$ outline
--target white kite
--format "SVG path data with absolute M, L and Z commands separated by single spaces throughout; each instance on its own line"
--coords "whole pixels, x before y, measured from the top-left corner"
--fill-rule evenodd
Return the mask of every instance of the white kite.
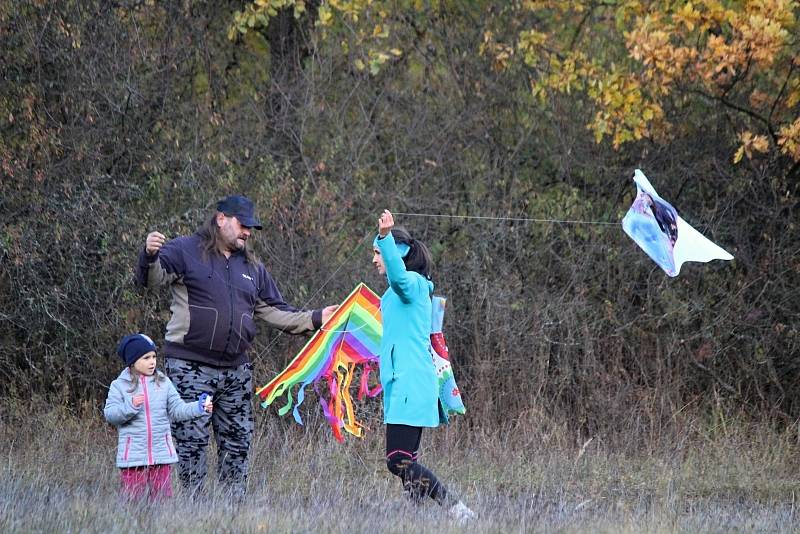
M 637 168 L 633 178 L 637 186 L 638 193 L 631 207 L 623 219 L 622 223 L 623 229 L 668 275 L 673 277 L 678 275 L 682 264 L 687 261 L 706 262 L 716 259 L 729 260 L 733 259 L 732 255 L 705 237 L 682 219 L 671 205 L 659 196 L 644 174 Z

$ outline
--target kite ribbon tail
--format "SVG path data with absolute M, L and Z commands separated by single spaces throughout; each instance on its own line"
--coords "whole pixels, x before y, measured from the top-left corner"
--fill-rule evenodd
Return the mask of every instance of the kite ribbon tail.
M 289 387 L 287 381 L 276 383 L 274 381 L 269 384 L 257 390 L 256 393 L 262 400 L 261 407 L 266 408 Z
M 338 427 L 335 417 L 331 413 L 328 404 L 323 397 L 319 397 L 319 401 L 322 408 L 324 414 L 331 428 L 335 438 L 342 443 L 344 441 L 341 432 Z
M 360 385 L 357 399 L 362 401 L 364 397 L 373 398 L 382 392 L 382 386 L 379 382 L 374 388 L 369 388 L 369 377 L 371 372 L 375 370 L 375 365 L 373 361 L 368 360 L 364 364 L 360 380 Z
M 380 394 L 382 391 L 382 385 L 380 381 L 381 380 L 379 380 L 376 386 L 371 389 L 368 390 L 367 395 L 369 398 L 373 398 Z M 373 362 L 371 362 L 371 369 L 374 369 L 374 365 L 377 365 L 377 361 Z
M 340 429 L 344 426 L 342 404 L 341 398 L 339 392 L 339 386 L 343 381 L 343 375 L 337 370 L 335 370 L 335 375 L 330 382 L 330 409 L 336 419 L 336 426 L 334 430 L 334 434 L 340 442 L 345 441 Z
M 303 402 L 305 394 L 304 390 L 308 383 L 309 382 L 304 382 L 300 387 L 297 396 L 297 401 L 294 407 L 293 412 L 293 416 L 295 420 L 298 424 L 303 425 L 303 423 L 299 411 L 300 406 Z
M 369 375 L 371 371 L 371 366 L 369 362 L 365 362 L 363 366 L 363 370 L 361 374 L 358 395 L 357 397 L 359 401 L 363 400 L 364 396 L 368 394 L 369 390 L 368 385 L 368 381 Z
M 341 421 L 337 416 L 335 412 L 335 403 L 333 398 L 336 394 L 337 388 L 335 378 L 330 375 L 326 375 L 325 377 L 328 382 L 331 399 L 328 403 L 322 395 L 318 395 L 324 414 L 331 428 L 335 438 L 340 442 L 344 442 L 344 439 L 340 429 Z
M 344 426 L 345 430 L 356 437 L 362 437 L 362 425 L 356 420 L 353 407 L 352 401 L 349 390 L 353 375 L 355 364 L 353 363 L 348 363 L 345 376 L 341 386 L 341 397 L 344 404 L 346 415 Z
M 291 393 L 291 389 L 287 389 L 287 402 L 284 406 L 280 408 L 278 412 L 280 416 L 284 416 L 291 409 L 293 402 L 293 398 Z

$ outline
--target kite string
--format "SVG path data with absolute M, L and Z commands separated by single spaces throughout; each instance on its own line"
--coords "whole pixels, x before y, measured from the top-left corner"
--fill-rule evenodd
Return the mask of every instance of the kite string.
M 300 309 L 305 309 L 306 307 L 338 273 L 343 268 L 345 264 L 349 263 L 355 254 L 368 237 L 372 235 L 376 231 L 370 229 L 355 245 L 348 255 L 319 287 L 307 300 L 305 304 Z
M 437 214 L 402 212 L 393 212 L 394 215 L 415 217 L 461 219 L 526 222 L 548 223 L 555 224 L 580 224 L 604 226 L 615 226 L 619 224 L 615 222 L 561 219 L 516 217 L 479 216 L 463 215 Z M 375 232 L 370 229 L 356 244 L 347 256 L 307 300 L 300 308 L 305 309 L 309 304 L 353 257 L 355 253 L 367 238 Z M 274 346 L 285 332 L 279 331 L 277 335 L 260 351 L 249 360 L 253 364 L 259 360 Z
M 347 256 L 331 274 L 307 300 L 299 309 L 305 309 L 308 305 L 334 277 L 342 268 L 345 264 L 349 262 L 367 238 L 375 232 L 370 229 L 356 244 Z M 262 357 L 274 346 L 284 333 L 284 331 L 279 330 L 277 335 L 259 352 L 249 359 L 252 366 L 253 364 Z M 232 387 L 238 387 L 239 384 L 232 383 L 227 387 L 215 393 L 214 398 L 218 398 L 231 390 Z
M 353 257 L 358 250 L 366 240 L 370 236 L 375 232 L 371 228 L 355 245 L 345 258 L 329 276 L 307 300 L 299 309 L 305 309 L 310 303 L 324 288 Z M 284 331 L 279 330 L 277 335 L 260 351 L 249 360 L 253 364 L 262 357 L 274 346 L 284 333 Z
M 416 217 L 439 218 L 462 219 L 487 220 L 502 221 L 527 222 L 551 223 L 570 224 L 603 225 L 608 226 L 615 226 L 621 224 L 617 222 L 582 220 L 561 219 L 541 218 L 515 217 L 482 216 L 468 215 L 434 214 L 420 213 L 393 212 L 393 215 L 399 215 Z
M 618 226 L 618 222 L 561 219 L 541 218 L 511 217 L 483 216 L 440 214 L 400 212 L 393 212 L 394 215 L 398 215 L 416 217 L 462 219 L 526 222 L 572 224 L 582 224 L 604 226 Z M 322 284 L 307 300 L 301 307 L 303 310 L 311 302 L 351 259 L 358 249 L 368 237 L 374 233 L 374 230 L 369 230 L 356 244 L 344 261 L 341 262 L 337 267 Z M 252 363 L 261 358 L 280 339 L 284 332 L 279 330 L 278 335 L 250 360 Z

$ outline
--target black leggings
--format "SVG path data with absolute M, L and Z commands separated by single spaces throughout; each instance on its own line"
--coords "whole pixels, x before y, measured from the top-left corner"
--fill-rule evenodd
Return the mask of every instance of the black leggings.
M 386 460 L 388 469 L 401 479 L 404 488 L 412 500 L 419 503 L 429 496 L 442 506 L 450 503 L 445 487 L 430 470 L 417 462 L 418 451 L 422 433 L 422 427 L 395 424 L 386 424 Z

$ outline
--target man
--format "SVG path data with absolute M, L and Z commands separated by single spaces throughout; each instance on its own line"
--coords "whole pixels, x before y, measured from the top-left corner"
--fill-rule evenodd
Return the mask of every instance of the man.
M 271 276 L 250 250 L 247 243 L 253 229 L 262 229 L 251 200 L 234 194 L 218 202 L 216 210 L 194 235 L 179 237 L 168 242 L 159 231 L 148 234 L 144 248 L 139 254 L 136 282 L 145 287 L 169 284 L 172 298 L 170 319 L 167 325 L 164 350 L 166 371 L 183 398 L 195 398 L 204 391 L 212 394 L 215 409 L 212 416 L 173 424 L 181 483 L 193 492 L 201 488 L 207 474 L 206 453 L 210 432 L 209 423 L 213 428 L 218 450 L 218 473 L 220 481 L 229 485 L 233 496 L 239 498 L 244 495 L 248 468 L 248 453 L 253 432 L 251 361 L 246 354 L 256 333 L 255 318 L 271 326 L 296 335 L 316 330 L 334 313 L 337 305 L 311 311 L 298 310 L 285 302 Z

